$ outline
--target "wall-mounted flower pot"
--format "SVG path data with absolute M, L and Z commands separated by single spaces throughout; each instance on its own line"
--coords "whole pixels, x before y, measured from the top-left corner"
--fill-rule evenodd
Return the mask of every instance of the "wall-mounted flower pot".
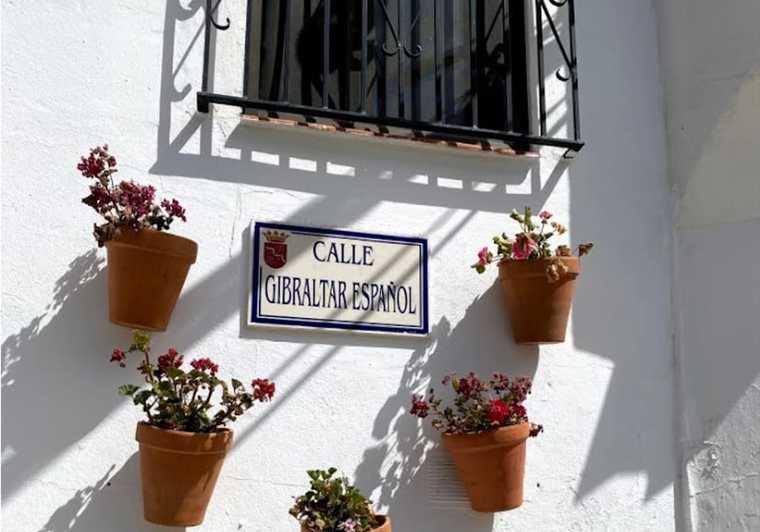
M 391 521 L 389 516 L 376 515 L 377 520 L 381 523 L 377 528 L 373 528 L 371 532 L 392 532 Z M 302 532 L 308 532 L 306 528 L 303 525 L 301 528 Z
M 481 433 L 469 434 L 442 434 L 442 443 L 454 460 L 459 476 L 463 483 L 473 510 L 488 513 L 505 511 L 519 507 L 523 501 L 523 484 L 525 467 L 526 443 L 530 433 L 530 423 L 515 425 Z
M 194 241 L 168 233 L 147 229 L 136 231 L 124 229 L 118 237 L 106 242 L 108 260 L 109 316 L 113 323 L 137 329 L 160 331 L 166 330 L 174 307 L 182 289 L 190 267 L 196 260 L 198 246 Z
M 561 275 L 559 280 L 550 283 L 546 273 L 547 267 L 553 259 L 529 260 L 506 260 L 499 263 L 499 277 L 504 297 L 505 304 L 510 315 L 514 341 L 519 344 L 548 344 L 564 342 L 569 314 L 575 290 L 576 280 L 580 272 L 580 260 L 576 257 L 561 257 L 561 261 L 567 267 L 567 271 Z
M 202 523 L 226 454 L 232 443 L 233 433 L 227 429 L 213 433 L 194 433 L 166 430 L 140 422 L 137 427 L 136 439 L 139 443 L 145 521 L 166 526 L 195 526 Z

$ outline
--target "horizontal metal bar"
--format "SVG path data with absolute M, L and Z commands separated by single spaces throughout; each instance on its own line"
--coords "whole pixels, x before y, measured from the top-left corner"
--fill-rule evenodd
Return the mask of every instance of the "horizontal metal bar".
M 449 124 L 432 123 L 409 120 L 388 116 L 374 116 L 362 113 L 276 102 L 205 92 L 197 92 L 197 108 L 199 112 L 208 112 L 210 103 L 238 107 L 242 109 L 253 109 L 271 112 L 287 113 L 304 116 L 318 117 L 340 121 L 345 121 L 408 129 L 418 131 L 463 137 L 499 140 L 508 144 L 528 144 L 558 147 L 577 152 L 582 149 L 585 143 L 581 141 L 540 136 L 535 136 L 514 132 L 478 128 L 474 129 L 468 127 Z

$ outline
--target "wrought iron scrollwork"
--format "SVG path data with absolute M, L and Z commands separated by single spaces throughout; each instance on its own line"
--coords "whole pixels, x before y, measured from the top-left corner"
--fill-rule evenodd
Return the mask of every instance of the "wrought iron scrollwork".
M 417 58 L 421 56 L 423 49 L 422 45 L 418 43 L 414 46 L 413 50 L 407 45 L 401 42 L 400 33 L 400 29 L 395 26 L 389 14 L 385 0 L 378 0 L 383 12 L 384 18 L 390 30 L 395 44 L 395 48 L 390 48 L 387 42 L 383 43 L 382 50 L 385 55 L 390 57 L 397 55 L 402 49 L 406 55 L 411 58 Z M 419 22 L 421 13 L 421 9 L 419 9 L 410 27 L 410 34 L 412 33 Z M 399 3 L 399 10 L 402 8 Z
M 575 62 L 568 53 L 553 19 L 548 9 L 544 0 L 538 0 L 541 8 L 545 15 L 551 31 L 557 44 L 566 65 L 569 70 L 569 75 L 563 74 L 561 70 L 562 67 L 558 68 L 555 73 L 556 78 L 564 82 L 569 81 L 575 77 Z M 569 0 L 548 0 L 548 2 L 557 7 L 562 7 L 566 5 Z
M 580 118 L 578 90 L 578 78 L 575 37 L 575 21 L 574 0 L 535 0 L 537 24 L 539 83 L 540 135 L 546 135 L 547 128 L 546 119 L 546 108 L 544 74 L 544 37 L 543 18 L 545 17 L 549 28 L 562 57 L 564 64 L 554 72 L 555 77 L 562 82 L 571 82 L 571 89 L 573 124 L 573 136 L 575 140 L 580 140 Z M 547 6 L 547 2 L 552 5 L 566 10 L 568 19 L 568 43 L 567 47 Z
M 220 4 L 221 4 L 221 0 L 219 0 L 214 6 L 207 14 L 208 20 L 216 29 L 220 31 L 224 31 L 228 30 L 231 26 L 231 22 L 229 17 L 226 17 L 226 22 L 223 24 L 218 23 L 214 18 L 214 14 L 217 10 Z

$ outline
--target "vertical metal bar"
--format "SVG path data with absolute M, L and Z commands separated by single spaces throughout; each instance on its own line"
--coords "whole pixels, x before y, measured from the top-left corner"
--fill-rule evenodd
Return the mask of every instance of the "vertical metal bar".
M 536 18 L 537 46 L 538 81 L 539 89 L 539 110 L 540 136 L 546 136 L 546 109 L 544 68 L 544 48 L 543 19 L 542 14 L 543 0 L 535 0 Z
M 323 97 L 322 108 L 329 108 L 328 81 L 329 74 L 330 44 L 330 33 L 331 7 L 331 0 L 324 0 L 324 13 L 323 36 L 323 73 L 322 94 Z
M 208 92 L 209 82 L 210 45 L 211 33 L 210 22 L 212 14 L 211 12 L 212 6 L 211 4 L 212 0 L 206 0 L 205 13 L 204 46 L 203 64 L 202 85 L 202 92 Z
M 505 124 L 504 126 L 506 131 L 513 131 L 514 127 L 513 116 L 513 102 L 512 89 L 513 81 L 512 77 L 513 63 L 511 21 L 511 11 L 509 8 L 510 0 L 502 0 L 502 5 L 503 43 L 505 74 L 505 96 Z
M 361 91 L 360 110 L 363 114 L 367 112 L 367 81 L 368 59 L 368 46 L 367 42 L 369 37 L 368 34 L 368 0 L 362 0 L 361 27 L 362 27 L 361 38 Z
M 434 17 L 433 22 L 434 58 L 434 76 L 435 82 L 434 89 L 436 101 L 435 103 L 436 117 L 437 121 L 443 121 L 442 88 L 441 63 L 442 65 L 441 55 L 443 47 L 440 42 L 444 31 L 439 31 L 439 19 L 441 16 L 439 4 L 441 0 L 433 0 Z
M 471 70 L 472 110 L 472 127 L 477 129 L 479 117 L 478 101 L 479 89 L 479 75 L 480 77 L 478 58 L 479 50 L 479 46 L 477 30 L 477 4 L 474 8 L 472 4 L 478 0 L 468 0 L 469 14 L 469 24 L 470 30 L 469 38 Z
M 246 97 L 250 97 L 251 95 L 249 91 L 250 79 L 250 66 L 252 49 L 251 51 L 251 29 L 253 6 L 253 0 L 247 0 L 246 16 L 245 37 L 244 51 L 245 49 L 244 60 L 244 68 L 243 93 Z
M 398 0 L 397 5 L 397 22 L 398 20 L 397 33 L 398 40 L 397 44 L 398 66 L 398 76 L 397 80 L 398 84 L 398 116 L 401 118 L 405 118 L 405 96 L 404 92 L 405 66 L 405 54 L 403 48 L 403 29 L 402 4 L 406 4 L 406 1 Z
M 579 94 L 579 86 L 577 66 L 576 45 L 575 20 L 574 0 L 568 0 L 569 20 L 570 44 L 571 71 L 573 115 L 574 140 L 579 141 L 581 136 L 580 123 Z
M 285 18 L 283 30 L 284 35 L 283 40 L 284 45 L 283 56 L 284 65 L 283 66 L 283 88 L 284 98 L 280 98 L 285 102 L 289 102 L 289 74 L 290 52 L 290 47 L 289 43 L 290 39 L 290 0 L 280 0 L 285 3 L 284 14 Z

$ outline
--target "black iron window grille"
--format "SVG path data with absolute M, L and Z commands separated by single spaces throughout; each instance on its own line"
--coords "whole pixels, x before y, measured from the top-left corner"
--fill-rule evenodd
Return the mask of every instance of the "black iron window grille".
M 537 95 L 531 99 L 528 38 L 531 32 L 527 10 L 529 0 L 247 0 L 245 75 L 242 97 L 208 91 L 212 32 L 228 30 L 231 21 L 220 24 L 215 17 L 221 0 L 207 0 L 202 90 L 197 95 L 198 111 L 208 112 L 210 103 L 241 107 L 246 112 L 265 112 L 275 115 L 297 115 L 308 121 L 331 120 L 348 127 L 364 124 L 378 127 L 383 132 L 393 127 L 449 139 L 503 142 L 524 151 L 534 144 L 565 148 L 568 155 L 581 150 L 574 0 L 534 0 L 536 46 L 535 51 Z M 546 65 L 544 50 L 547 35 L 554 37 L 563 65 L 553 74 L 568 85 L 569 109 L 572 118 L 571 139 L 547 134 Z M 547 3 L 567 12 L 567 47 Z

